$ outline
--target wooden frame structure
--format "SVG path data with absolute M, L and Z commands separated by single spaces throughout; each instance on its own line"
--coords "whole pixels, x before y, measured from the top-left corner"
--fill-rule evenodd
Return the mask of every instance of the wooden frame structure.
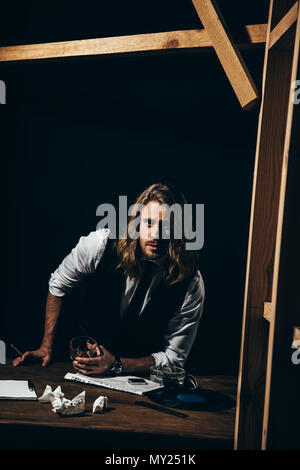
M 77 57 L 98 56 L 113 54 L 126 54 L 150 52 L 155 53 L 182 49 L 186 50 L 200 48 L 214 48 L 228 78 L 242 107 L 249 110 L 259 99 L 259 95 L 251 76 L 240 54 L 238 46 L 244 48 L 265 44 L 267 24 L 247 25 L 233 32 L 234 40 L 229 33 L 224 20 L 213 0 L 192 0 L 205 29 L 156 33 L 94 39 L 14 46 L 0 47 L 0 62 L 6 62 L 30 60 L 52 59 Z
M 299 150 L 299 140 L 294 126 L 292 133 L 293 116 L 297 109 L 293 102 L 293 89 L 298 69 L 300 31 L 299 2 L 292 2 L 281 0 L 271 0 L 269 15 L 263 76 L 262 101 L 259 120 L 254 175 L 244 302 L 241 355 L 238 386 L 238 395 L 235 436 L 235 448 L 242 449 L 280 448 L 285 441 L 285 448 L 291 445 L 293 433 L 292 428 L 293 417 L 286 406 L 277 403 L 281 392 L 284 397 L 284 388 L 278 377 L 285 377 L 284 385 L 289 384 L 289 398 L 292 403 L 293 389 L 296 385 L 291 359 L 291 350 L 293 326 L 299 322 L 296 317 L 297 294 L 295 293 L 277 305 L 277 295 L 280 290 L 280 279 L 283 284 L 289 279 L 292 283 L 292 275 L 286 262 L 288 254 L 283 262 L 286 278 L 280 277 L 280 263 L 282 243 L 282 232 L 287 222 L 285 212 L 289 213 L 289 206 L 285 207 L 285 198 L 288 172 L 293 171 L 295 155 L 292 159 L 292 170 L 288 170 L 291 144 L 296 155 Z M 269 426 L 271 422 L 278 423 L 274 416 L 291 420 L 289 426 L 283 429 L 280 424 Z M 295 243 L 290 247 L 289 260 L 298 253 Z M 291 180 L 295 191 L 297 187 L 295 171 Z M 285 348 L 280 357 L 279 348 L 284 344 Z M 286 325 L 281 330 L 278 325 Z M 276 402 L 277 409 L 271 404 Z
M 295 374 L 290 358 L 293 326 L 300 323 L 299 315 L 300 305 L 296 281 L 297 266 L 295 257 L 300 232 L 300 223 L 297 217 L 294 194 L 300 195 L 300 161 L 299 156 L 300 144 L 296 129 L 300 119 L 300 112 L 292 100 L 293 84 L 297 77 L 298 70 L 300 31 L 299 0 L 270 0 L 268 24 L 247 25 L 229 33 L 224 20 L 214 0 L 191 0 L 205 29 L 178 31 L 96 39 L 16 46 L 0 47 L 0 63 L 29 60 L 62 59 L 79 57 L 127 54 L 164 53 L 179 50 L 201 50 L 213 47 L 242 107 L 249 110 L 259 100 L 259 94 L 238 49 L 265 46 L 265 55 L 261 107 L 259 120 L 255 161 L 246 275 L 240 365 L 238 387 L 235 438 L 235 449 L 280 448 L 281 442 L 288 448 L 287 428 L 281 431 L 278 423 L 282 420 L 287 424 L 291 414 L 289 406 L 278 408 L 284 389 L 280 378 L 282 374 L 291 391 L 296 384 Z M 296 228 L 299 236 L 295 238 L 295 216 L 299 223 Z M 296 393 L 290 398 L 296 408 Z M 294 279 L 290 274 L 291 266 Z

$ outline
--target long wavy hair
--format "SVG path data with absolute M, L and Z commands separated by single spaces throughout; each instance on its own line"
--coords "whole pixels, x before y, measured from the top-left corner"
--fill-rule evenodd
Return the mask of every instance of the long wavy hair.
M 167 285 L 173 285 L 191 278 L 196 273 L 198 266 L 198 254 L 194 251 L 185 249 L 185 243 L 184 230 L 182 230 L 182 239 L 174 239 L 171 234 L 168 242 L 167 251 L 168 255 L 167 260 L 167 267 L 164 279 Z M 116 243 L 116 247 L 120 261 L 118 267 L 123 270 L 124 274 L 132 278 L 136 279 L 140 278 L 142 271 L 142 253 L 140 249 L 139 240 L 128 237 L 119 239 Z M 162 204 L 166 204 L 170 207 L 175 203 L 181 205 L 183 215 L 183 206 L 186 202 L 185 196 L 170 185 L 158 183 L 150 186 L 143 191 L 138 197 L 135 202 L 135 207 L 140 204 L 146 205 L 151 201 L 156 201 Z M 129 225 L 138 215 L 130 215 L 128 221 L 127 230 Z M 171 224 L 173 219 L 171 212 Z

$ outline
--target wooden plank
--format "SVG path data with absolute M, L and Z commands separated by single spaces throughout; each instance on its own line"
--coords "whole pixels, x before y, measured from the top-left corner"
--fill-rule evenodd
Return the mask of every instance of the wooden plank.
M 192 0 L 199 17 L 205 29 L 208 33 L 213 43 L 214 48 L 217 55 L 232 86 L 243 109 L 250 109 L 256 103 L 259 98 L 259 93 L 243 59 L 238 49 L 230 36 L 225 24 L 224 19 L 218 9 L 214 0 Z
M 295 4 L 295 0 L 277 0 L 275 5 L 274 3 L 274 6 L 271 24 L 271 32 L 285 15 L 293 6 Z
M 297 19 L 299 5 L 298 1 L 296 1 L 292 8 L 286 14 L 281 20 L 274 28 L 271 32 L 270 35 L 269 48 L 272 48 L 277 42 L 287 31 L 295 22 Z
M 299 181 L 300 177 L 300 164 L 299 160 L 300 144 L 299 128 L 300 122 L 300 112 L 299 107 L 294 105 L 293 100 L 289 98 L 283 153 L 283 162 L 281 176 L 278 216 L 274 262 L 274 269 L 272 293 L 272 315 L 270 326 L 266 380 L 265 402 L 263 424 L 262 448 L 300 449 L 298 434 L 298 425 L 300 418 L 298 394 L 299 379 L 294 372 L 291 356 L 291 347 L 293 339 L 293 329 L 299 321 L 299 311 L 300 307 L 298 279 L 299 260 L 299 249 L 298 242 L 300 234 L 299 215 L 298 207 L 300 195 Z M 294 38 L 294 46 L 289 50 L 292 57 L 292 67 L 289 85 L 289 96 L 292 97 L 294 81 L 299 77 L 300 10 L 297 10 L 297 26 Z
M 264 308 L 263 317 L 269 322 L 271 321 L 272 309 L 272 303 L 270 302 L 264 302 Z
M 290 85 L 292 62 L 293 58 L 290 50 L 282 49 L 268 49 L 269 33 L 266 46 L 263 84 L 264 88 L 262 104 L 260 113 L 255 164 L 248 251 L 243 320 L 241 360 L 239 376 L 235 448 L 241 449 L 260 449 L 263 424 L 263 418 L 269 327 L 262 316 L 263 306 L 266 301 L 273 302 L 272 293 L 274 258 L 282 165 L 284 160 L 283 151 L 284 139 L 290 95 Z M 269 26 L 273 10 L 273 1 L 270 3 Z
M 272 281 L 278 210 L 281 173 L 283 158 L 284 133 L 286 125 L 286 118 L 289 99 L 289 91 L 291 58 L 289 51 L 273 49 L 269 55 L 262 124 L 258 160 L 256 188 L 249 278 L 247 289 L 247 296 L 245 338 L 245 343 L 243 373 L 241 393 L 241 403 L 240 418 L 244 423 L 240 430 L 239 439 L 239 448 L 259 449 L 261 445 L 263 411 L 264 407 L 265 383 L 269 328 L 262 316 L 263 305 L 266 300 L 272 301 Z
M 248 349 L 248 332 L 249 318 L 252 312 L 248 307 L 248 298 L 249 278 L 254 266 L 251 263 L 251 273 L 250 267 L 252 252 L 252 243 L 254 222 L 256 190 L 258 174 L 259 149 L 261 136 L 262 126 L 263 108 L 266 82 L 268 53 L 268 45 L 270 37 L 270 31 L 272 18 L 273 4 L 273 0 L 270 0 L 268 18 L 266 42 L 262 81 L 262 96 L 258 124 L 258 129 L 254 167 L 251 206 L 249 232 L 245 282 L 245 287 L 243 309 L 243 314 L 240 357 L 237 392 L 237 406 L 235 427 L 234 448 L 236 450 L 240 448 L 246 448 L 248 443 L 244 434 L 243 427 L 249 423 L 249 416 L 246 405 L 243 401 L 242 393 L 245 395 L 244 391 L 248 389 L 248 384 L 246 364 Z M 256 443 L 252 435 L 250 444 L 255 445 Z M 252 315 L 257 316 L 254 310 Z
M 253 25 L 245 25 L 245 27 L 239 28 L 234 27 L 232 30 L 232 35 L 234 39 L 235 43 L 240 49 L 251 48 L 251 46 L 260 45 L 265 44 L 266 40 L 267 32 L 267 24 L 255 24 Z M 243 32 L 245 32 L 245 38 L 243 38 Z
M 86 56 L 95 56 L 153 51 L 151 52 L 157 52 L 180 49 L 186 49 L 207 48 L 212 47 L 212 42 L 207 32 L 203 29 L 195 30 L 177 31 L 135 35 L 71 41 L 0 47 L 0 62 L 5 62 L 29 60 L 62 58 Z M 235 38 L 241 49 L 265 44 L 267 24 L 258 24 L 256 25 L 247 25 L 234 30 Z

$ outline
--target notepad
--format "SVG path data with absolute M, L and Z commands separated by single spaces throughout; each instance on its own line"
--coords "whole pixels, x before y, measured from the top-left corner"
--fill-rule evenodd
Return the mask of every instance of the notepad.
M 34 389 L 32 382 L 27 380 L 26 381 L 18 380 L 0 380 L 0 399 L 5 400 L 37 400 L 37 395 Z
M 63 379 L 76 381 L 89 384 L 121 391 L 132 393 L 138 395 L 144 395 L 154 390 L 163 388 L 164 386 L 146 379 L 146 385 L 132 385 L 128 383 L 128 378 L 138 378 L 134 376 L 119 376 L 115 377 L 99 378 L 87 376 L 83 375 L 79 373 L 67 373 Z

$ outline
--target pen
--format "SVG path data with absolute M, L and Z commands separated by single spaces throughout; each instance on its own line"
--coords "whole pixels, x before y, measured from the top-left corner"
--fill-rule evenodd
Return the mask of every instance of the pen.
M 16 351 L 18 355 L 19 353 L 19 356 L 22 356 L 23 354 L 21 351 L 12 344 L 10 344 L 10 347 L 15 350 L 15 353 Z
M 170 414 L 180 417 L 184 418 L 189 416 L 186 414 L 182 413 L 166 408 L 143 401 L 137 401 L 136 404 L 142 406 L 143 406 Z

